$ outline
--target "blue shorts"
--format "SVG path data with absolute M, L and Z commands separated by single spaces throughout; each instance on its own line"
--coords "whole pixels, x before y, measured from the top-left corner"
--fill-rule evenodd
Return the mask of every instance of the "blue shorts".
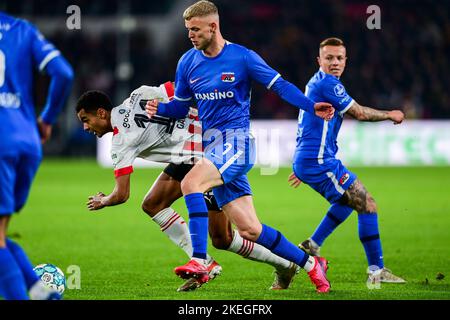
M 255 161 L 255 141 L 252 135 L 246 130 L 229 130 L 223 135 L 216 131 L 214 136 L 204 136 L 204 140 L 208 138 L 210 142 L 206 147 L 204 153 L 206 158 L 212 162 L 218 169 L 224 182 L 223 185 L 213 188 L 214 195 L 220 208 L 224 205 L 236 199 L 246 195 L 251 195 L 251 189 L 246 174 L 253 166 Z
M 213 188 L 213 193 L 217 202 L 218 207 L 221 208 L 228 203 L 243 196 L 252 195 L 251 188 L 246 175 L 243 175 L 230 182 L 224 184 L 220 186 Z
M 0 153 L 0 175 L 1 179 L 0 188 L 0 215 L 10 215 L 21 210 L 25 203 L 29 194 L 30 188 L 42 158 L 42 154 L 40 152 L 34 153 L 16 151 L 6 154 Z
M 318 164 L 316 160 L 305 160 L 301 162 L 293 164 L 293 169 L 296 176 L 301 180 L 310 186 L 324 197 L 331 203 L 335 203 L 339 201 L 345 192 L 356 179 L 358 177 L 345 167 L 340 160 L 334 159 L 326 159 L 323 164 Z

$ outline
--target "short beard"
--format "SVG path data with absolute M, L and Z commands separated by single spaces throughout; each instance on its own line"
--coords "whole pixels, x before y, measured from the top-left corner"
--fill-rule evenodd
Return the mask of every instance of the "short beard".
M 196 49 L 203 51 L 204 51 L 211 45 L 212 41 L 212 39 L 208 40 L 210 41 L 205 41 L 201 46 Z

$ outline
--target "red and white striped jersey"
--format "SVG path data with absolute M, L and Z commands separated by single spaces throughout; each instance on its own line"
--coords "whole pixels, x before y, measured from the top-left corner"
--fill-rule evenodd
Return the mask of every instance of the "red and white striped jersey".
M 112 109 L 111 116 L 111 122 L 113 129 L 111 155 L 116 177 L 133 172 L 132 164 L 137 157 L 152 161 L 166 163 L 193 163 L 193 159 L 202 157 L 202 132 L 196 109 L 192 108 L 185 119 L 176 119 L 159 116 L 155 116 L 149 119 L 145 111 L 145 106 L 148 100 L 157 99 L 162 102 L 168 102 L 173 98 L 174 90 L 172 82 L 168 82 L 157 87 L 142 86 L 132 92 L 129 98 L 120 105 Z

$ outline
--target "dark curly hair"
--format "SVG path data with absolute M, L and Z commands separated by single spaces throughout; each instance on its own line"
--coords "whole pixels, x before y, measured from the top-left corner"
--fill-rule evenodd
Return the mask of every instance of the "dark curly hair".
M 77 113 L 84 109 L 88 113 L 95 113 L 100 107 L 106 110 L 111 111 L 114 106 L 113 105 L 110 99 L 104 92 L 93 90 L 85 92 L 81 95 L 77 102 L 76 107 L 76 111 Z

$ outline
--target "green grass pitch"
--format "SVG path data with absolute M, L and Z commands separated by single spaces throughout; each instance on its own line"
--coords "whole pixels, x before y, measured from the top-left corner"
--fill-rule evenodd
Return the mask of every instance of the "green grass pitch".
M 352 168 L 378 203 L 380 230 L 386 266 L 409 282 L 404 285 L 382 285 L 381 290 L 369 290 L 365 283 L 366 259 L 357 234 L 357 218 L 355 213 L 329 237 L 322 248 L 322 253 L 330 262 L 329 278 L 332 283 L 332 291 L 327 295 L 317 295 L 304 270 L 297 276 L 289 290 L 273 292 L 267 289 L 273 281 L 272 267 L 244 259 L 230 252 L 216 250 L 209 244 L 209 251 L 223 266 L 223 275 L 193 292 L 177 293 L 176 289 L 182 282 L 172 271 L 174 267 L 187 262 L 187 256 L 168 239 L 140 208 L 141 200 L 161 170 L 137 168 L 132 175 L 131 196 L 127 203 L 90 213 L 85 206 L 88 196 L 101 191 L 109 193 L 115 184 L 112 170 L 99 167 L 94 160 L 45 160 L 34 182 L 27 205 L 21 213 L 13 217 L 9 230 L 10 235 L 24 247 L 33 263 L 54 263 L 66 272 L 69 265 L 78 265 L 81 271 L 81 289 L 66 289 L 65 299 L 138 299 L 161 300 L 221 299 L 242 300 L 252 299 L 297 300 L 324 299 L 328 300 L 371 299 L 450 299 L 450 167 L 384 168 Z M 254 194 L 254 201 L 260 220 L 282 231 L 287 238 L 297 244 L 312 234 L 328 208 L 327 202 L 305 185 L 293 190 L 287 185 L 287 177 L 291 170 L 286 168 L 271 176 L 261 176 L 259 168 L 253 168 L 249 175 Z M 179 200 L 173 207 L 187 219 L 184 202 Z M 446 277 L 440 280 L 436 279 L 439 272 Z

